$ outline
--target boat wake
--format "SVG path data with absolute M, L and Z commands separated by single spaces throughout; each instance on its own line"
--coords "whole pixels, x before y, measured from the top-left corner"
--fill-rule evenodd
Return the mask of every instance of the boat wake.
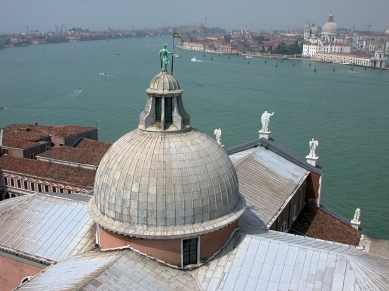
M 82 94 L 83 90 L 80 86 L 79 88 L 73 91 L 73 92 L 68 95 L 69 96 L 76 96 Z

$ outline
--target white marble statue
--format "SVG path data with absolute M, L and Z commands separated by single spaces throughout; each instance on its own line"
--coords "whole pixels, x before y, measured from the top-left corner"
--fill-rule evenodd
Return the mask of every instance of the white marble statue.
M 216 135 L 216 139 L 218 143 L 218 144 L 222 145 L 221 140 L 221 136 L 222 132 L 220 128 L 219 129 L 215 129 L 214 132 L 215 137 Z
M 316 152 L 315 152 L 317 147 L 319 146 L 319 143 L 316 139 L 315 141 L 312 137 L 312 139 L 309 143 L 310 151 L 309 156 L 312 157 L 316 157 Z
M 357 208 L 354 215 L 353 221 L 358 222 L 360 221 L 360 217 L 361 211 L 359 208 Z
M 268 111 L 266 109 L 265 112 L 262 114 L 261 119 L 262 127 L 261 131 L 264 132 L 269 132 L 268 126 L 269 126 L 270 121 L 270 117 L 274 115 L 274 112 L 270 114 L 270 113 L 266 112 Z

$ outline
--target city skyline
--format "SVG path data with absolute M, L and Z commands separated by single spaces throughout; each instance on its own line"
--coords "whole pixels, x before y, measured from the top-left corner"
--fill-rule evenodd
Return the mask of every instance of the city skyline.
M 27 31 L 27 26 L 30 31 L 38 30 L 43 32 L 51 30 L 55 31 L 55 24 L 60 28 L 63 24 L 68 29 L 75 27 L 92 30 L 123 29 L 133 29 L 140 30 L 148 28 L 155 29 L 168 26 L 193 25 L 201 25 L 224 28 L 228 31 L 234 29 L 239 29 L 247 25 L 249 31 L 299 29 L 303 28 L 306 21 L 315 21 L 317 26 L 321 26 L 328 21 L 328 14 L 333 13 L 335 22 L 342 28 L 349 28 L 353 27 L 357 30 L 384 31 L 389 29 L 389 25 L 386 14 L 389 9 L 389 1 L 379 0 L 368 2 L 361 0 L 351 1 L 311 1 L 308 6 L 305 2 L 295 0 L 287 1 L 277 0 L 272 2 L 264 1 L 244 0 L 237 4 L 237 2 L 216 0 L 208 1 L 203 0 L 186 2 L 175 0 L 169 0 L 159 3 L 148 0 L 133 3 L 122 0 L 117 0 L 113 2 L 102 0 L 93 1 L 89 0 L 62 0 L 54 2 L 46 0 L 37 0 L 33 2 L 25 0 L 17 1 L 3 1 L 0 6 L 3 14 L 0 20 L 0 33 L 18 33 Z

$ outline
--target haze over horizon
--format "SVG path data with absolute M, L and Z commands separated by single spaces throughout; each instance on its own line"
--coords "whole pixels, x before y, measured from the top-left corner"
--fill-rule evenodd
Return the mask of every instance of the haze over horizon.
M 333 13 L 335 21 L 340 28 L 354 28 L 358 30 L 367 30 L 370 23 L 370 31 L 384 31 L 389 29 L 388 13 L 389 9 L 389 0 L 360 0 L 348 1 L 344 0 L 310 1 L 292 0 L 288 1 L 284 0 L 267 1 L 261 0 L 243 0 L 238 2 L 230 0 L 201 0 L 195 1 L 167 0 L 159 2 L 150 0 L 136 1 L 116 0 L 112 1 L 104 0 L 59 0 L 55 1 L 45 0 L 18 0 L 14 1 L 0 0 L 0 33 L 16 33 L 25 32 L 28 24 L 29 31 L 37 30 L 44 32 L 51 30 L 55 31 L 54 25 L 64 25 L 69 29 L 74 27 L 92 30 L 123 29 L 143 29 L 147 28 L 156 29 L 164 26 L 197 25 L 203 24 L 207 26 L 224 28 L 228 31 L 232 29 L 240 29 L 246 25 L 250 31 L 269 30 L 285 30 L 289 28 L 303 28 L 306 21 L 315 21 L 316 26 L 321 26 L 327 22 L 329 14 Z

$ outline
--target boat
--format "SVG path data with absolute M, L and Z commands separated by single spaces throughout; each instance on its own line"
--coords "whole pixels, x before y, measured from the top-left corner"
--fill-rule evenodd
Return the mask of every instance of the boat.
M 335 67 L 334 66 L 333 71 L 335 71 Z
M 311 62 L 310 61 L 309 66 L 311 66 Z
M 213 60 L 213 57 L 211 55 L 210 60 Z
M 3 109 L 4 108 L 1 104 L 0 107 L 0 109 Z
M 295 66 L 295 63 L 293 63 L 293 66 Z
M 178 58 L 179 58 L 181 57 L 177 54 L 173 54 L 173 57 Z
M 230 59 L 230 56 L 228 56 L 228 59 Z
M 314 68 L 313 71 L 316 72 L 316 68 Z
M 279 60 L 288 60 L 288 57 L 285 55 L 281 57 L 278 57 Z
M 254 57 L 247 55 L 244 57 L 247 59 L 252 59 Z
M 267 63 L 267 60 L 265 60 L 264 63 Z
M 196 62 L 200 60 L 197 59 L 197 57 L 195 57 L 191 59 L 192 62 Z
M 79 86 L 78 91 L 82 91 L 84 90 L 80 87 Z
M 104 72 L 99 73 L 100 76 L 108 76 L 108 74 Z
M 277 63 L 276 62 L 275 67 L 277 67 Z
M 247 64 L 250 64 L 250 61 L 248 59 Z

